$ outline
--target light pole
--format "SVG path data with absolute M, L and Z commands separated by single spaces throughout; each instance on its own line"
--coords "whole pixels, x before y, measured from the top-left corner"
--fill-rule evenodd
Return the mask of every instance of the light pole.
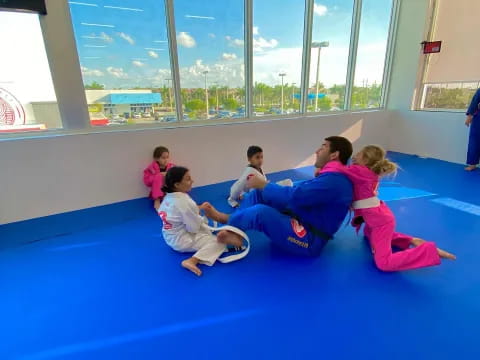
M 315 112 L 319 111 L 318 110 L 318 104 L 319 84 L 319 71 L 320 59 L 321 49 L 322 47 L 326 47 L 330 46 L 328 41 L 324 41 L 322 42 L 312 42 L 312 48 L 318 48 L 317 64 L 316 75 L 316 87 L 315 108 Z
M 279 75 L 281 78 L 281 114 L 283 114 L 284 110 L 284 96 L 283 92 L 284 82 L 284 76 L 286 76 L 286 73 L 280 73 Z
M 294 97 L 295 87 L 296 83 L 292 83 L 292 105 L 294 108 Z
M 214 83 L 216 92 L 216 110 L 218 113 L 219 109 L 219 104 L 218 89 L 218 83 Z
M 168 83 L 169 91 L 170 108 L 170 112 L 173 112 L 173 102 L 171 88 L 170 83 Z M 166 78 L 168 79 L 164 79 L 168 82 L 172 81 L 172 79 L 170 78 Z M 173 85 L 173 82 L 172 83 Z
M 208 96 L 207 79 L 207 77 L 208 71 L 204 71 L 203 73 L 205 76 L 205 88 L 206 106 L 206 119 L 210 118 L 209 117 L 209 111 Z

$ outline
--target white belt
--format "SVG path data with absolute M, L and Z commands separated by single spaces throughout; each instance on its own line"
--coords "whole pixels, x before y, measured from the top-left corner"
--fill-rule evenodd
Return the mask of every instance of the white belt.
M 237 234 L 241 236 L 246 242 L 246 246 L 242 246 L 242 250 L 240 253 L 232 255 L 220 257 L 217 260 L 223 263 L 229 263 L 243 258 L 249 253 L 250 247 L 250 243 L 248 235 L 241 230 L 235 227 L 228 225 L 218 227 L 216 222 L 214 220 L 214 225 L 213 227 L 206 225 L 210 231 L 214 232 L 214 233 L 222 230 L 226 230 Z M 228 253 L 228 250 L 224 251 Z
M 375 196 L 375 197 L 368 198 L 366 199 L 354 201 L 352 205 L 353 209 L 363 209 L 372 208 L 380 206 L 380 202 L 379 198 Z

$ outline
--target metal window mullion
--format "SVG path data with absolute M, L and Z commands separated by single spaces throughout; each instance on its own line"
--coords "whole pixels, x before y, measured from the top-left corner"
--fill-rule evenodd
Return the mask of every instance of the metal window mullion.
M 83 83 L 80 65 L 72 24 L 68 2 L 67 0 L 46 0 L 47 15 L 40 15 L 40 23 L 52 79 L 56 95 L 57 102 L 63 129 L 81 129 L 90 128 L 89 115 L 85 91 Z
M 393 0 L 390 20 L 389 33 L 387 43 L 386 55 L 384 65 L 384 70 L 382 82 L 382 86 L 380 106 L 382 109 L 386 106 L 388 98 L 391 73 L 392 65 L 396 43 L 398 23 L 398 19 L 401 0 Z
M 244 0 L 244 60 L 245 94 L 245 115 L 248 119 L 253 117 L 253 0 Z
M 346 83 L 345 94 L 344 109 L 348 111 L 351 107 L 351 99 L 353 90 L 355 75 L 356 60 L 357 56 L 358 44 L 360 27 L 362 6 L 362 0 L 355 0 L 352 18 L 351 34 L 350 39 L 349 54 Z
M 303 48 L 302 61 L 301 86 L 300 113 L 304 114 L 307 113 L 308 94 L 310 73 L 311 50 L 312 36 L 313 21 L 314 5 L 314 0 L 305 0 L 304 28 Z
M 178 57 L 176 34 L 175 20 L 174 15 L 174 0 L 165 0 L 165 11 L 167 23 L 167 32 L 169 48 L 171 70 L 171 74 L 173 90 L 175 99 L 175 103 L 177 120 L 179 122 L 183 122 L 183 113 L 181 93 L 181 88 L 179 68 Z

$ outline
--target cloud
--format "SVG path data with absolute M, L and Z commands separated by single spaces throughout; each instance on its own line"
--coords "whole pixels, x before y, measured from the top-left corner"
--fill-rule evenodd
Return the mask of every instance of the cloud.
M 278 75 L 281 71 L 286 73 L 284 80 L 285 83 L 294 83 L 299 84 L 301 79 L 302 48 L 274 48 L 264 52 L 254 54 L 253 64 L 254 64 L 253 74 L 255 82 L 262 82 L 272 86 L 280 84 L 281 80 Z M 385 48 L 386 50 L 386 42 L 375 42 L 377 43 L 359 44 L 357 59 L 357 64 L 355 74 L 355 84 L 361 86 L 362 79 L 368 79 L 369 84 L 377 83 L 378 84 L 382 82 Z M 345 84 L 347 73 L 349 50 L 348 46 L 336 46 L 322 49 L 319 74 L 319 81 L 329 87 L 335 84 Z M 312 56 L 310 68 L 309 83 L 312 86 L 315 82 L 316 74 L 317 56 Z
M 234 47 L 243 47 L 244 45 L 244 41 L 240 39 L 234 39 L 230 36 L 226 36 L 225 38 L 228 42 L 229 46 Z
M 233 60 L 237 59 L 237 58 L 236 54 L 232 53 L 223 53 L 222 56 L 223 59 L 226 60 Z
M 215 20 L 215 18 L 210 16 L 206 16 L 190 15 L 185 15 L 186 18 L 204 19 L 209 20 Z
M 157 84 L 157 85 L 165 83 L 165 80 L 171 78 L 171 73 L 170 69 L 157 69 L 155 73 L 150 79 L 154 81 L 153 82 Z M 183 87 L 183 83 L 182 81 L 182 85 Z
M 142 62 L 138 60 L 134 60 L 133 62 L 132 60 L 132 64 L 137 67 L 141 67 L 145 66 L 145 63 Z
M 128 74 L 126 74 L 123 70 L 123 68 L 121 68 L 107 67 L 107 72 L 111 74 L 113 76 L 117 78 L 121 78 L 124 79 L 128 78 Z
M 216 35 L 212 33 L 210 33 L 207 35 L 211 38 L 216 38 Z
M 301 77 L 302 57 L 302 48 L 276 48 L 269 51 L 254 55 L 253 63 L 254 65 L 253 74 L 255 82 L 261 82 L 273 86 L 281 84 L 281 79 L 278 73 L 286 73 L 284 80 L 285 83 L 293 83 L 300 84 Z
M 91 69 L 82 66 L 81 69 L 83 75 L 86 76 L 95 76 L 99 77 L 100 76 L 104 76 L 104 74 L 102 71 L 95 69 Z
M 259 33 L 259 27 L 257 26 L 253 26 L 253 35 L 258 35 Z
M 319 16 L 324 16 L 328 12 L 328 8 L 324 5 L 315 3 L 314 6 L 314 13 Z
M 108 35 L 104 32 L 102 32 L 98 35 L 95 33 L 89 34 L 91 35 L 86 35 L 82 36 L 82 38 L 91 39 L 95 39 L 102 40 L 108 43 L 112 43 L 114 40 L 113 38 Z
M 177 36 L 177 40 L 178 44 L 184 47 L 188 48 L 192 48 L 196 46 L 196 42 L 194 38 L 186 32 L 180 32 Z
M 210 64 L 204 64 L 203 59 L 197 59 L 193 65 L 180 68 L 180 76 L 182 80 L 182 87 L 191 88 L 203 88 L 205 79 L 204 71 L 208 71 L 207 80 L 210 85 L 216 83 L 220 86 L 243 87 L 245 82 L 244 73 L 244 65 L 242 61 L 233 61 Z M 160 69 L 154 81 L 161 82 L 166 78 L 170 77 L 170 71 L 166 69 Z
M 253 50 L 258 52 L 262 52 L 263 51 L 267 48 L 268 49 L 276 48 L 278 45 L 278 41 L 275 39 L 267 40 L 263 37 L 253 38 Z
M 119 38 L 120 37 L 132 45 L 136 44 L 135 43 L 135 42 L 131 36 L 125 33 L 121 32 L 119 33 L 118 34 Z
M 154 51 L 150 50 L 149 52 L 148 50 L 148 55 L 153 58 L 157 58 L 159 57 L 158 53 L 157 53 Z
M 108 43 L 111 43 L 115 40 L 110 36 L 105 33 L 106 32 L 101 32 L 99 37 L 103 40 Z

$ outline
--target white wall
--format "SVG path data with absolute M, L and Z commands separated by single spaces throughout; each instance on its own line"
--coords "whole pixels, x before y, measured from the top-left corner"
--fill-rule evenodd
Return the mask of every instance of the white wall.
M 391 129 L 388 150 L 421 155 L 464 164 L 468 135 L 468 129 L 463 125 L 464 117 L 463 113 L 440 112 L 410 111 L 415 88 L 420 57 L 420 44 L 424 39 L 424 34 L 428 10 L 428 0 L 403 0 L 400 13 L 390 89 L 388 109 L 393 110 L 390 117 Z
M 85 134 L 43 138 L 0 141 L 0 183 L 2 187 L 0 194 L 0 223 L 7 223 L 132 199 L 144 197 L 148 193 L 142 182 L 142 171 L 151 159 L 151 154 L 155 146 L 164 145 L 170 148 L 172 157 L 176 163 L 188 166 L 191 170 L 197 186 L 234 179 L 246 163 L 246 148 L 253 144 L 262 145 L 265 153 L 265 171 L 270 172 L 283 170 L 298 166 L 313 153 L 326 136 L 343 134 L 355 141 L 356 147 L 372 142 L 386 146 L 388 122 L 385 111 L 336 115 L 294 120 L 280 120 L 251 123 L 184 128 Z

